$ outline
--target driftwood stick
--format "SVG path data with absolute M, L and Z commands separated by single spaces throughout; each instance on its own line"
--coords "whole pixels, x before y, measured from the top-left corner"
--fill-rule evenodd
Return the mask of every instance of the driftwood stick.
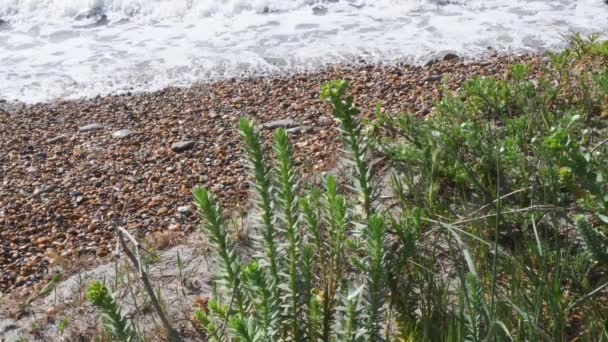
M 168 340 L 171 341 L 181 341 L 177 333 L 171 325 L 162 308 L 146 273 L 142 266 L 139 250 L 141 247 L 139 242 L 129 233 L 122 227 L 124 213 L 127 205 L 124 206 L 122 213 L 118 216 L 116 209 L 114 191 L 113 189 L 111 198 L 114 215 L 114 229 L 117 235 L 117 239 L 125 254 L 131 262 L 138 270 L 139 277 L 143 284 L 153 307 L 160 319 L 166 331 Z M 133 244 L 135 253 L 131 251 L 124 236 Z

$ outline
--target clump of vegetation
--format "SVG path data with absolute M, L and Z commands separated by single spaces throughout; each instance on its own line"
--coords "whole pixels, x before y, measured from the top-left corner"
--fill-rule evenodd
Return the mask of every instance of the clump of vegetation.
M 433 115 L 423 118 L 407 114 L 395 116 L 377 112 L 370 129 L 374 150 L 387 157 L 394 172 L 392 179 L 395 195 L 402 210 L 414 207 L 422 209 L 424 233 L 435 229 L 446 234 L 450 257 L 454 263 L 458 262 L 456 248 L 466 258 L 466 268 L 456 267 L 460 275 L 460 300 L 484 303 L 464 306 L 466 331 L 484 331 L 477 339 L 502 329 L 505 338 L 523 340 L 537 339 L 558 340 L 608 338 L 604 317 L 608 317 L 605 268 L 608 263 L 608 206 L 606 147 L 607 138 L 608 72 L 606 44 L 576 36 L 572 48 L 550 56 L 550 65 L 538 75 L 531 75 L 529 65 L 515 64 L 503 78 L 477 77 L 465 82 L 460 92 L 445 96 L 437 105 Z M 414 261 L 436 271 L 440 256 L 434 252 L 416 254 Z M 449 299 L 440 312 L 456 314 Z M 424 339 L 447 338 L 443 334 L 431 335 L 423 330 Z M 452 288 L 443 277 L 437 282 L 448 291 Z M 437 326 L 436 318 L 432 318 L 428 325 Z M 584 249 L 577 237 L 576 230 L 584 242 Z
M 376 340 L 384 338 L 385 300 L 387 293 L 385 267 L 388 262 L 386 236 L 387 220 L 384 214 L 374 213 L 371 203 L 373 193 L 370 186 L 371 173 L 364 156 L 365 145 L 353 100 L 346 96 L 347 84 L 341 80 L 324 85 L 321 96 L 334 106 L 334 116 L 341 124 L 349 159 L 355 167 L 355 185 L 360 198 L 358 210 L 338 189 L 338 181 L 332 176 L 326 177 L 324 189 L 301 191 L 295 171 L 290 146 L 286 130 L 280 129 L 275 132 L 274 152 L 276 161 L 273 167 L 264 158 L 265 153 L 259 133 L 250 121 L 243 119 L 239 125 L 255 181 L 253 188 L 256 194 L 255 205 L 259 215 L 256 249 L 259 253 L 253 261 L 241 260 L 212 195 L 205 188 L 199 187 L 194 190 L 195 201 L 205 222 L 204 229 L 218 255 L 219 269 L 218 290 L 205 311 L 200 310 L 195 314 L 212 340 L 225 340 L 227 335 L 236 340 L 328 340 L 337 338 L 351 340 Z
M 529 65 L 515 63 L 504 77 L 475 77 L 465 82 L 460 92 L 446 95 L 428 117 L 383 114 L 380 110 L 365 125 L 344 80 L 324 84 L 320 96 L 331 106 L 332 114 L 339 124 L 347 163 L 353 178 L 345 181 L 328 174 L 320 187 L 300 183 L 294 164 L 288 136 L 284 129 L 276 130 L 271 152 L 253 123 L 243 118 L 238 125 L 251 171 L 256 219 L 252 252 L 240 252 L 234 233 L 211 192 L 203 187 L 194 188 L 194 201 L 203 220 L 203 230 L 215 255 L 216 275 L 212 297 L 193 314 L 207 338 L 213 341 L 378 341 L 387 340 L 420 341 L 523 341 L 608 340 L 608 246 L 607 131 L 608 95 L 608 44 L 575 36 L 571 48 L 550 56 L 550 62 L 542 72 L 533 74 Z M 106 314 L 111 332 L 128 338 L 134 331 L 122 317 L 114 300 L 95 283 L 88 298 Z M 370 161 L 382 156 L 382 166 Z

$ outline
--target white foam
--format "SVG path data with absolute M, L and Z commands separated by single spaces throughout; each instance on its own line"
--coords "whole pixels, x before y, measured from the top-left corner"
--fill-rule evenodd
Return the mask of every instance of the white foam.
M 33 102 L 136 90 L 152 90 L 171 85 L 182 85 L 218 77 L 238 76 L 242 73 L 262 73 L 301 70 L 333 62 L 352 61 L 361 57 L 373 62 L 404 60 L 419 62 L 436 53 L 449 50 L 468 57 L 485 53 L 488 45 L 500 52 L 519 52 L 561 48 L 565 42 L 564 36 L 571 32 L 607 34 L 608 30 L 608 6 L 602 0 L 285 0 L 0 0 L 0 17 L 9 23 L 0 27 L 0 98 Z

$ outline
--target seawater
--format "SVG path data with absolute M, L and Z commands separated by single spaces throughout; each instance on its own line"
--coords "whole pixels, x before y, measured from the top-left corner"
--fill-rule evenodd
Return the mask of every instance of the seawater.
M 250 74 L 266 74 L 310 70 L 331 63 L 348 63 L 361 60 L 372 63 L 392 63 L 398 61 L 421 63 L 440 53 L 453 52 L 465 57 L 480 56 L 489 51 L 520 53 L 562 48 L 566 42 L 565 37 L 574 32 L 605 36 L 608 32 L 608 6 L 604 0 L 0 0 L 0 99 L 36 102 L 65 98 L 91 97 L 100 94 L 153 90 L 172 85 L 186 85 L 199 81 Z

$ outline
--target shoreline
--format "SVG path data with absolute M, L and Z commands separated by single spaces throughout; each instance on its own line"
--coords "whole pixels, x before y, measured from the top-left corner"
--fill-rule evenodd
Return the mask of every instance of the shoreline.
M 268 79 L 285 81 L 290 78 L 315 77 L 321 74 L 334 72 L 338 70 L 345 71 L 372 67 L 381 69 L 394 68 L 426 68 L 438 63 L 454 60 L 467 64 L 483 63 L 486 61 L 508 59 L 512 58 L 519 59 L 524 59 L 544 56 L 548 50 L 541 50 L 534 52 L 523 50 L 519 50 L 507 52 L 498 52 L 489 46 L 486 52 L 472 57 L 463 57 L 449 50 L 432 53 L 416 62 L 410 58 L 402 58 L 389 61 L 374 61 L 360 58 L 356 61 L 347 63 L 339 62 L 301 69 L 243 73 L 237 76 L 219 76 L 190 83 L 170 85 L 157 88 L 138 90 L 119 90 L 88 96 L 82 96 L 71 98 L 69 96 L 52 99 L 45 101 L 30 102 L 14 99 L 10 100 L 0 97 L 0 111 L 14 112 L 31 107 L 44 105 L 51 106 L 67 102 L 85 102 L 103 98 L 111 98 L 129 96 L 143 96 L 147 94 L 159 93 L 170 89 L 185 90 L 192 88 L 210 86 L 231 82 L 254 82 L 258 80 Z
M 110 201 L 113 195 L 120 206 L 125 205 L 126 227 L 140 237 L 162 238 L 163 234 L 179 240 L 197 228 L 198 219 L 191 202 L 191 189 L 198 184 L 204 184 L 216 193 L 227 212 L 243 213 L 247 208 L 247 172 L 240 155 L 240 140 L 236 131 L 236 123 L 241 116 L 251 117 L 260 126 L 279 120 L 291 119 L 281 125 L 296 129 L 290 137 L 294 146 L 297 167 L 309 174 L 332 169 L 339 146 L 335 126 L 318 94 L 321 83 L 341 77 L 351 82 L 351 90 L 364 115 L 372 114 L 379 100 L 386 113 L 411 112 L 422 116 L 432 112 L 433 102 L 439 99 L 444 88 L 450 91 L 458 89 L 463 81 L 472 75 L 502 75 L 510 62 L 528 61 L 536 71 L 545 62 L 540 54 L 532 55 L 504 55 L 472 61 L 455 59 L 426 66 L 400 65 L 383 66 L 371 65 L 330 66 L 316 73 L 299 73 L 274 77 L 253 77 L 194 84 L 189 87 L 170 87 L 159 91 L 33 104 L 5 111 L 0 106 L 0 131 L 11 133 L 0 136 L 0 172 L 3 184 L 0 190 L 0 251 L 0 295 L 16 291 L 23 297 L 30 295 L 50 276 L 51 270 L 65 270 L 64 264 L 79 260 L 97 263 L 108 258 L 114 247 L 111 223 L 113 212 Z M 270 138 L 274 129 L 262 127 L 263 136 Z M 176 147 L 177 142 L 190 142 Z

